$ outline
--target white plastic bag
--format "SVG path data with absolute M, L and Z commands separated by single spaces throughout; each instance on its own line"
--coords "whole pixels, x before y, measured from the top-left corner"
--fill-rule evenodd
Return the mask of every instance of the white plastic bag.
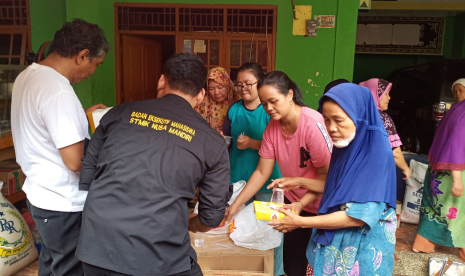
M 24 219 L 17 210 L 4 196 L 0 195 L 0 223 L 3 227 L 0 227 L 0 276 L 4 276 L 11 275 L 23 268 L 38 258 L 38 252 L 36 248 L 29 229 Z
M 232 204 L 243 189 L 245 187 L 246 183 L 245 181 L 238 181 L 240 182 L 233 183 L 233 194 L 228 202 L 229 206 L 230 205 Z M 222 221 L 220 225 L 217 227 L 205 233 L 212 234 L 225 234 L 230 232 L 229 225 L 224 225 L 224 221 Z M 198 205 L 199 203 L 197 202 L 194 209 L 194 213 L 198 214 Z M 245 206 L 246 205 L 241 205 L 241 211 Z
M 268 225 L 266 221 L 260 221 L 255 218 L 254 205 L 250 204 L 239 212 L 235 219 L 231 222 L 230 226 L 231 232 L 230 237 L 237 246 L 260 250 L 267 250 L 278 247 L 281 243 L 282 239 L 282 234 Z
M 411 159 L 410 164 L 410 169 L 412 170 L 412 174 L 410 178 L 406 180 L 406 188 L 404 200 L 402 207 L 401 217 L 401 221 L 404 222 L 414 224 L 418 224 L 419 220 L 420 210 L 421 201 L 423 194 L 424 181 L 428 165 Z

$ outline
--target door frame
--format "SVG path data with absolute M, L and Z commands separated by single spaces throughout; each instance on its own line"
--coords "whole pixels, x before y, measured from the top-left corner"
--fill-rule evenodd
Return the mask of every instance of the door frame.
M 121 36 L 125 34 L 130 35 L 174 35 L 176 43 L 176 53 L 182 52 L 182 48 L 180 49 L 178 41 L 180 36 L 188 35 L 196 38 L 205 37 L 213 35 L 215 37 L 223 36 L 222 45 L 227 43 L 229 37 L 243 37 L 248 36 L 257 38 L 268 37 L 270 54 L 271 70 L 274 70 L 275 64 L 276 49 L 275 49 L 277 33 L 277 5 L 245 5 L 223 4 L 180 4 L 146 3 L 128 3 L 120 2 L 114 4 L 114 21 L 115 43 L 115 83 L 116 105 L 122 104 L 122 89 L 123 85 L 122 68 L 122 41 Z M 226 30 L 227 17 L 224 13 L 224 29 L 222 33 L 187 32 L 179 32 L 179 8 L 193 8 L 236 9 L 268 9 L 273 10 L 273 33 L 267 35 L 263 34 L 241 33 L 228 33 Z M 166 8 L 175 8 L 175 31 L 149 31 L 127 30 L 118 30 L 118 7 Z M 225 69 L 229 69 L 229 60 L 226 54 L 230 54 L 230 49 L 226 49 L 222 58 L 227 65 Z

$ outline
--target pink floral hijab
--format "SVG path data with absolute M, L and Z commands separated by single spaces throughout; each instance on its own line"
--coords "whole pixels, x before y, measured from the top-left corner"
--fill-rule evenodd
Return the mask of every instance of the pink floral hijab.
M 361 86 L 369 88 L 372 94 L 377 107 L 379 111 L 385 127 L 389 135 L 389 139 L 391 146 L 393 149 L 402 145 L 402 143 L 396 129 L 393 121 L 391 117 L 386 113 L 380 109 L 380 101 L 383 96 L 391 89 L 392 83 L 382 79 L 373 78 L 373 79 L 368 80 L 359 84 Z
M 221 132 L 225 118 L 227 115 L 228 109 L 231 104 L 241 98 L 235 90 L 234 85 L 225 69 L 221 67 L 211 68 L 208 73 L 207 78 L 207 91 L 203 102 L 196 106 L 195 110 L 205 118 L 212 128 L 213 128 L 219 132 Z M 218 83 L 227 88 L 227 99 L 220 103 L 216 102 L 213 98 L 211 98 L 208 92 L 208 83 L 210 79 Z
M 372 93 L 373 97 L 378 108 L 380 111 L 380 101 L 383 96 L 392 88 L 392 83 L 382 79 L 373 78 L 364 82 L 362 82 L 358 85 L 363 86 L 369 88 Z

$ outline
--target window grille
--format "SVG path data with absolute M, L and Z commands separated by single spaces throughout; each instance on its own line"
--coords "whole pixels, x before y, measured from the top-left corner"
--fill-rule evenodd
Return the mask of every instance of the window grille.
M 12 33 L 4 31 L 0 31 L 0 65 L 23 65 L 25 61 L 25 55 L 26 51 L 27 39 L 26 32 L 21 32 L 17 33 L 17 32 Z
M 232 33 L 257 33 L 266 34 L 264 33 L 273 34 L 273 26 L 274 22 L 273 17 L 273 9 L 227 9 L 227 32 Z
M 28 26 L 27 17 L 28 17 L 27 10 L 27 1 L 21 0 L 2 0 L 0 3 L 0 25 L 19 26 Z
M 224 29 L 224 9 L 212 8 L 214 9 L 183 8 L 179 8 L 179 31 L 184 32 L 216 32 L 221 33 Z
M 163 7 L 159 8 L 125 7 L 118 7 L 118 30 L 124 30 L 163 31 L 174 32 L 176 29 L 176 17 L 175 8 L 171 8 Z

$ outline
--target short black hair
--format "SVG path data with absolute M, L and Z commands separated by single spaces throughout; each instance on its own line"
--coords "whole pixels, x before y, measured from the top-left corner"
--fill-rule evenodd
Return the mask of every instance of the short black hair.
M 109 44 L 105 37 L 104 32 L 98 25 L 90 23 L 81 19 L 75 19 L 71 22 L 66 22 L 61 29 L 56 32 L 54 36 L 54 39 L 47 54 L 56 53 L 63 57 L 73 57 L 79 54 L 79 52 L 85 49 L 89 50 L 88 57 L 91 59 L 95 57 L 100 57 L 109 51 Z
M 285 96 L 289 95 L 289 90 L 292 89 L 293 91 L 293 101 L 296 105 L 303 106 L 307 106 L 303 102 L 303 94 L 299 86 L 293 81 L 288 77 L 288 75 L 283 72 L 279 71 L 272 71 L 274 72 L 267 73 L 264 77 L 259 80 L 257 88 L 259 89 L 264 86 L 270 85 L 278 89 L 281 94 Z
M 324 88 L 324 92 L 323 94 L 327 93 L 330 89 L 340 84 L 345 83 L 351 83 L 348 80 L 344 79 L 339 79 L 332 81 L 326 85 L 325 90 Z
M 194 97 L 197 96 L 205 85 L 207 76 L 207 69 L 199 56 L 188 53 L 177 53 L 170 57 L 163 66 L 163 74 L 167 80 L 169 87 L 174 90 L 177 90 L 183 93 Z
M 258 81 L 265 76 L 265 73 L 262 67 L 262 66 L 257 63 L 252 63 L 248 62 L 243 64 L 242 65 L 238 70 L 238 74 L 240 72 L 246 71 L 250 71 L 255 77 Z

